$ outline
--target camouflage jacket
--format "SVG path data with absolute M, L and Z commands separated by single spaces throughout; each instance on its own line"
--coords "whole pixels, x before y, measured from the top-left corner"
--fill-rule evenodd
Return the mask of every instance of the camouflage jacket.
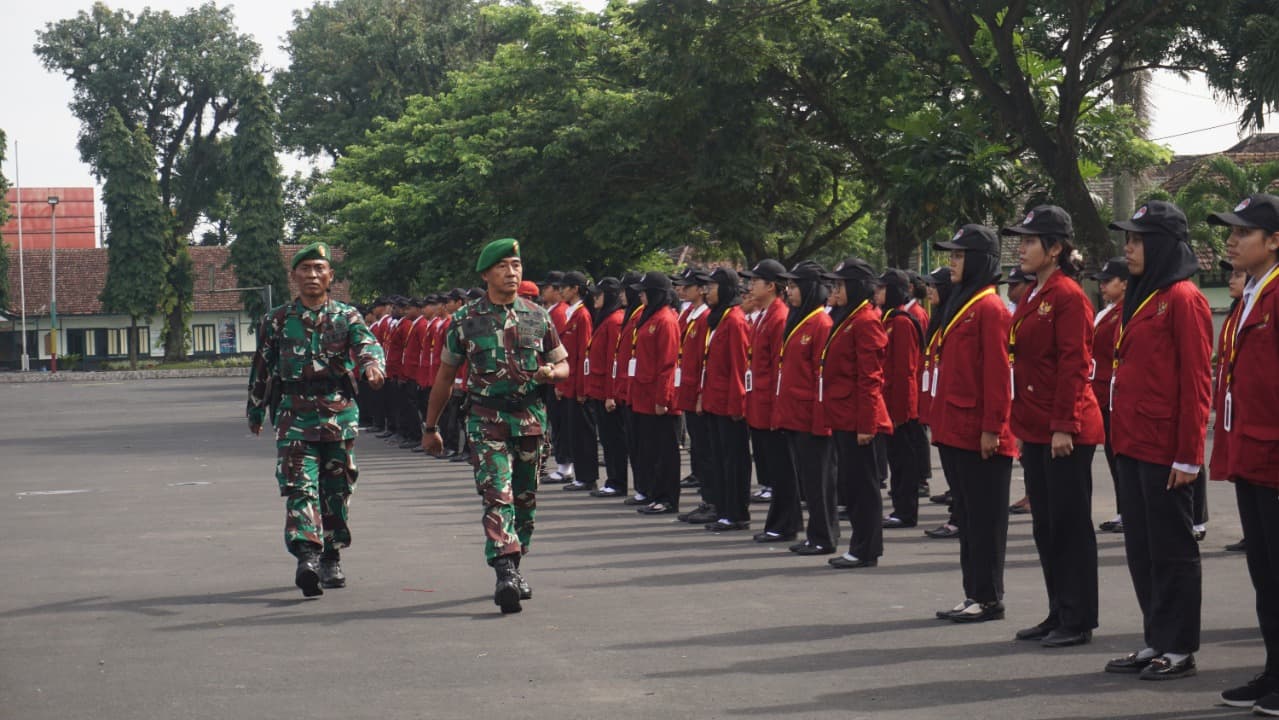
M 311 310 L 296 300 L 268 311 L 260 326 L 250 375 L 247 414 L 252 423 L 261 424 L 272 393 L 271 383 L 281 383 L 278 406 L 273 409 L 277 440 L 300 440 L 312 442 L 328 442 L 354 438 L 358 433 L 358 408 L 354 400 L 355 385 L 353 374 L 357 367 L 363 372 L 372 367 L 384 370 L 384 351 L 354 307 L 331 299 L 319 310 Z
M 535 376 L 539 366 L 567 359 L 567 354 L 546 310 L 518 296 L 511 306 L 496 306 L 486 296 L 469 303 L 454 314 L 446 336 L 441 358 L 444 363 L 456 366 L 466 361 L 467 369 L 466 384 L 472 397 L 471 417 L 489 437 L 500 438 L 543 434 L 546 416 Z M 528 401 L 527 406 L 519 409 L 502 409 L 484 406 L 484 398 Z

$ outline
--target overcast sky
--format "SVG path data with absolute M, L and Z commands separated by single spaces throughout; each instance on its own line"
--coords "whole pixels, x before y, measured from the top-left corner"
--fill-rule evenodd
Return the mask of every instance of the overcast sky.
M 23 186 L 82 186 L 94 184 L 88 169 L 80 160 L 75 146 L 79 124 L 68 109 L 72 85 L 60 75 L 44 71 L 32 51 L 37 31 L 49 23 L 92 7 L 88 0 L 43 0 L 36 2 L 4 1 L 3 20 L 0 24 L 0 66 L 3 70 L 3 94 L 0 98 L 0 127 L 7 133 L 9 145 L 4 172 L 12 184 L 20 169 Z M 1162 139 L 1178 153 L 1206 153 L 1222 150 L 1237 141 L 1234 124 L 1236 109 L 1214 101 L 1202 79 L 1185 82 L 1167 73 L 1156 77 L 1153 97 L 1155 106 L 1151 138 Z M 254 36 L 263 48 L 263 61 L 272 68 L 287 65 L 287 56 L 280 50 L 281 38 L 292 25 L 292 12 L 312 5 L 312 0 L 262 0 L 232 5 L 239 29 Z M 117 0 L 108 4 L 137 12 L 148 6 L 178 13 L 199 3 L 192 0 Z M 606 0 L 577 0 L 580 5 L 594 9 L 602 7 Z M 15 169 L 14 141 L 18 143 L 20 167 Z

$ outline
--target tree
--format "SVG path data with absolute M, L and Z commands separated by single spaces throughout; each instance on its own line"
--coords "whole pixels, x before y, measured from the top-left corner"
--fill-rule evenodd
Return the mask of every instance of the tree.
M 1277 0 L 1231 0 L 1214 4 L 1110 0 L 1104 3 L 1018 0 L 1010 3 L 973 3 L 956 0 L 914 0 L 913 5 L 924 11 L 969 76 L 972 88 L 995 120 L 1012 131 L 1033 151 L 1053 184 L 1054 196 L 1073 214 L 1078 239 L 1099 258 L 1110 254 L 1108 235 L 1101 214 L 1087 188 L 1085 168 L 1081 166 L 1082 116 L 1111 94 L 1117 80 L 1156 68 L 1185 72 L 1204 71 L 1216 89 L 1247 104 L 1241 123 L 1260 126 L 1265 108 L 1274 108 L 1279 100 L 1279 83 L 1275 82 L 1279 40 L 1265 31 L 1279 29 Z M 1059 67 L 1051 76 L 1036 78 L 1024 62 L 1028 56 L 1049 59 Z
M 251 37 L 237 33 L 231 11 L 209 2 L 180 15 L 146 9 L 138 14 L 112 10 L 99 1 L 89 10 L 48 25 L 37 34 L 36 53 L 47 70 L 60 72 L 75 85 L 71 109 L 81 123 L 78 145 L 82 157 L 102 179 L 100 133 L 109 110 L 114 108 L 129 128 L 142 128 L 155 150 L 154 166 L 160 195 L 168 216 L 165 238 L 166 296 L 161 308 L 167 319 L 162 338 L 167 360 L 183 356 L 193 288 L 193 269 L 187 246 L 194 227 L 215 194 L 228 179 L 219 166 L 218 136 L 234 117 L 237 104 L 236 92 L 260 53 Z
M 8 310 L 10 301 L 9 294 L 8 273 L 10 262 L 7 250 L 7 244 L 0 234 L 0 313 Z M 9 185 L 7 179 L 3 173 L 2 167 L 7 149 L 7 141 L 5 132 L 0 128 L 0 227 L 8 221 L 8 207 L 6 199 L 6 195 Z
M 1239 165 L 1223 154 L 1209 158 L 1200 164 L 1192 178 L 1176 195 L 1176 202 L 1185 212 L 1190 222 L 1191 237 L 1195 243 L 1203 247 L 1211 247 L 1220 254 L 1222 234 L 1207 223 L 1206 218 L 1211 213 L 1234 207 L 1240 199 L 1256 193 L 1273 193 L 1279 190 L 1279 161 Z
M 491 57 L 500 37 L 485 17 L 485 9 L 497 5 L 496 0 L 335 0 L 293 13 L 293 28 L 288 32 L 285 47 L 290 56 L 289 67 L 275 74 L 271 85 L 279 101 L 283 145 L 312 156 L 324 153 L 336 160 L 346 147 L 362 140 L 378 118 L 396 119 L 403 113 L 410 95 L 432 96 L 450 87 L 449 74 Z
M 130 133 L 117 110 L 113 108 L 107 111 L 105 122 L 99 130 L 99 170 L 104 178 L 103 199 L 106 211 L 108 266 L 106 281 L 100 296 L 104 311 L 129 315 L 131 321 L 128 351 L 130 367 L 136 370 L 138 359 L 138 320 L 158 312 L 164 297 L 164 278 L 167 270 L 164 249 L 168 226 L 153 168 L 154 152 L 146 135 L 140 128 Z
M 230 247 L 229 262 L 234 268 L 239 287 L 271 288 L 270 294 L 257 290 L 247 290 L 241 295 L 245 310 L 251 318 L 259 318 L 268 311 L 267 296 L 281 302 L 288 298 L 289 285 L 279 248 L 282 239 L 284 219 L 281 174 L 276 154 L 277 144 L 275 134 L 276 115 L 262 77 L 254 76 L 246 82 L 248 86 L 241 94 L 242 100 L 235 135 L 231 144 L 230 169 L 235 181 L 229 190 L 233 210 L 230 227 L 235 238 Z

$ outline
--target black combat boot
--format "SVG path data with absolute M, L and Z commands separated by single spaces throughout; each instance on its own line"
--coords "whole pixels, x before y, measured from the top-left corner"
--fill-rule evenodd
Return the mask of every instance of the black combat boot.
M 518 587 L 520 592 L 520 600 L 527 600 L 532 598 L 532 591 L 527 581 L 520 571 L 522 554 L 513 555 L 513 562 L 516 574 Z
M 346 586 L 346 579 L 340 563 L 340 554 L 337 548 L 323 551 L 320 556 L 320 583 L 323 588 L 341 588 Z
M 304 597 L 315 597 L 323 594 L 320 584 L 320 550 L 315 546 L 309 543 L 299 541 L 294 543 L 294 553 L 298 560 L 294 583 L 302 590 Z
M 519 613 L 522 609 L 520 602 L 521 596 L 519 584 L 519 575 L 514 562 L 510 556 L 501 556 L 492 563 L 497 577 L 494 598 L 495 604 L 499 606 L 503 614 Z

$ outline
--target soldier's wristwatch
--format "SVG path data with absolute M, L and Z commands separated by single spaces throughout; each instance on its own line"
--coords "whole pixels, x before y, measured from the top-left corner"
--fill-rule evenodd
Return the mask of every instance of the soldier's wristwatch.
M 425 426 L 421 429 L 426 433 L 433 433 L 438 432 L 438 426 Z

